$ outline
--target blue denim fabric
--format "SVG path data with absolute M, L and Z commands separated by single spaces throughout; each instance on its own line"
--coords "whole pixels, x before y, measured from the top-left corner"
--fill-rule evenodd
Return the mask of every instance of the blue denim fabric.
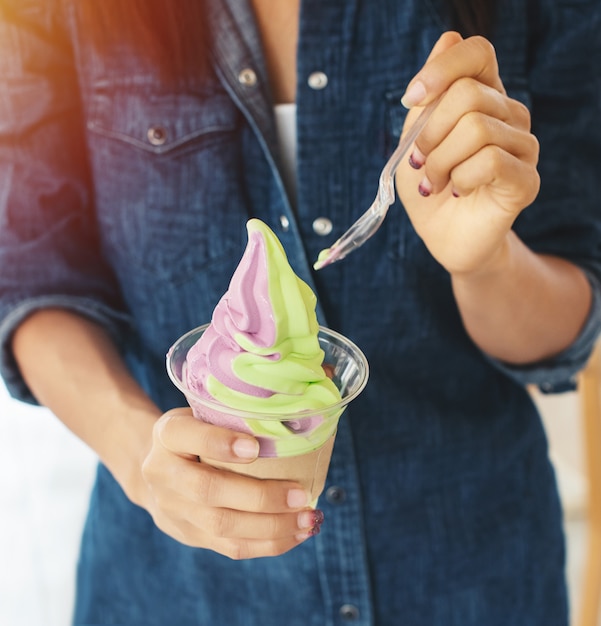
M 298 57 L 298 200 L 294 213 L 282 181 L 265 68 L 249 6 L 240 0 L 208 1 L 215 43 L 213 72 L 188 90 L 170 92 L 153 66 L 133 52 L 98 58 L 80 24 L 77 0 L 3 0 L 0 22 L 0 331 L 2 339 L 2 375 L 15 397 L 34 402 L 9 351 L 10 334 L 24 317 L 39 307 L 62 306 L 97 320 L 113 334 L 137 379 L 164 410 L 185 403 L 165 374 L 164 355 L 177 336 L 208 320 L 243 251 L 247 217 L 259 216 L 276 230 L 296 271 L 318 292 L 320 321 L 351 337 L 365 351 L 371 366 L 371 382 L 342 418 L 322 507 L 326 520 L 321 534 L 283 557 L 234 562 L 209 551 L 188 548 L 161 534 L 145 511 L 131 504 L 105 468 L 100 465 L 82 543 L 74 624 L 328 626 L 347 623 L 384 626 L 566 626 L 567 618 L 561 509 L 541 421 L 523 385 L 530 382 L 561 390 L 584 363 L 600 327 L 601 219 L 597 189 L 601 164 L 600 10 L 597 0 L 503 1 L 494 41 L 507 91 L 530 106 L 541 147 L 542 192 L 517 222 L 516 230 L 533 249 L 570 258 L 586 269 L 595 288 L 595 307 L 578 342 L 554 361 L 521 369 L 491 361 L 471 343 L 461 324 L 447 275 L 429 255 L 400 206 L 394 206 L 374 239 L 344 261 L 316 274 L 310 268 L 319 251 L 343 232 L 372 202 L 380 169 L 397 142 L 405 114 L 398 100 L 446 24 L 441 0 L 303 0 Z M 331 218 L 335 230 L 325 239 L 312 230 L 314 219 Z M 314 70 L 328 74 L 327 88 L 313 90 L 306 81 Z M 246 67 L 256 71 L 257 84 L 243 84 L 237 78 Z M 166 141 L 154 146 L 147 132 L 159 126 Z

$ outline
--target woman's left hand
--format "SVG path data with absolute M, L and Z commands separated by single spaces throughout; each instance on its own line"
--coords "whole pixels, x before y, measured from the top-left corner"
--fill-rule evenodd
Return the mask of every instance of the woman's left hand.
M 411 82 L 402 102 L 414 106 L 408 115 L 406 130 L 413 123 L 423 106 L 442 94 L 442 98 L 417 140 L 413 154 L 397 170 L 396 184 L 399 195 L 417 232 L 431 253 L 451 274 L 464 275 L 494 269 L 496 260 L 503 258 L 512 224 L 520 212 L 534 200 L 539 190 L 539 176 L 536 168 L 539 148 L 537 139 L 530 133 L 530 114 L 525 106 L 507 96 L 500 78 L 494 49 L 488 41 L 478 36 L 463 40 L 458 33 L 448 32 L 439 39 L 424 66 Z

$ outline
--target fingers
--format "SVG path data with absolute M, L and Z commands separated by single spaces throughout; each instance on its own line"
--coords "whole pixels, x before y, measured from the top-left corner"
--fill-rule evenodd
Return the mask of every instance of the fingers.
M 508 207 L 517 204 L 517 209 L 530 204 L 535 198 L 539 190 L 540 180 L 534 163 L 528 163 L 505 151 L 496 146 L 490 146 L 485 147 L 468 160 L 462 163 L 453 170 L 452 177 L 452 186 L 458 196 L 467 195 L 477 188 L 487 186 L 493 189 L 496 195 L 505 197 L 507 201 L 499 204 Z
M 260 480 L 240 474 L 211 467 L 210 460 L 229 462 L 240 460 L 233 451 L 239 439 L 257 444 L 253 437 L 201 422 L 186 409 L 175 409 L 163 415 L 155 426 L 154 437 L 155 443 L 142 468 L 148 484 L 160 486 L 164 492 L 186 498 L 194 504 L 201 504 L 207 507 L 221 507 L 256 512 L 282 512 L 301 509 L 309 504 L 311 496 L 295 482 L 280 480 Z
M 408 162 L 416 170 L 426 165 L 419 188 L 421 194 L 426 196 L 446 189 L 456 167 L 467 162 L 486 146 L 495 146 L 530 165 L 536 165 L 538 158 L 538 142 L 530 132 L 530 113 L 524 105 L 471 78 L 462 78 L 450 87 L 417 140 Z M 482 179 L 474 169 L 473 184 L 463 185 L 461 192 L 466 193 L 476 188 L 476 181 Z
M 172 535 L 181 543 L 195 547 L 207 547 L 207 542 L 210 542 L 210 549 L 234 560 L 249 559 L 270 556 L 279 556 L 300 545 L 306 538 L 298 539 L 292 537 L 281 539 L 250 539 L 208 538 L 207 534 L 195 528 L 183 527 Z
M 324 516 L 320 511 L 308 510 L 297 513 L 282 514 L 248 513 L 227 509 L 208 509 L 202 513 L 202 526 L 198 524 L 199 517 L 198 513 L 191 518 L 186 520 L 191 526 L 197 528 L 199 532 L 217 539 L 258 540 L 262 541 L 277 540 L 292 540 L 301 541 L 318 533 Z
M 417 232 L 434 258 L 452 274 L 481 271 L 483 267 L 492 267 L 506 249 L 507 236 L 516 217 L 535 198 L 540 183 L 536 167 L 538 159 L 538 142 L 530 131 L 530 114 L 525 106 L 507 96 L 499 75 L 495 51 L 489 42 L 479 36 L 463 40 L 455 33 L 445 33 L 434 47 L 427 61 L 410 83 L 402 101 L 407 108 L 416 107 L 408 113 L 405 125 L 408 129 L 424 105 L 439 100 L 416 140 L 412 154 L 396 171 L 397 191 Z
M 200 506 L 220 508 L 228 508 L 253 512 L 268 512 L 277 513 L 301 509 L 310 503 L 310 494 L 306 493 L 297 483 L 280 480 L 262 480 L 213 467 L 208 464 L 189 461 L 181 462 L 176 459 L 170 461 L 168 465 L 156 463 L 153 467 L 147 468 L 146 475 L 152 483 L 161 480 L 163 487 L 179 497 L 188 500 L 192 506 Z
M 146 478 L 153 487 L 154 502 L 150 511 L 157 526 L 179 541 L 191 546 L 208 548 L 234 558 L 249 558 L 281 554 L 318 533 L 323 519 L 322 512 L 307 508 L 310 496 L 293 483 L 283 481 L 259 480 L 177 457 L 168 467 L 155 465 L 153 470 L 146 472 Z
M 183 496 L 173 496 L 156 500 L 160 507 L 160 516 L 167 520 L 177 520 L 178 526 L 187 525 L 190 540 L 197 536 L 211 537 L 215 539 L 286 539 L 295 538 L 298 542 L 318 533 L 323 519 L 321 511 L 306 508 L 302 510 L 285 513 L 257 513 L 220 507 L 205 506 L 198 497 L 195 501 Z
M 524 105 L 517 101 L 507 97 L 497 91 L 470 78 L 462 78 L 452 85 L 442 98 L 439 104 L 432 114 L 426 126 L 419 135 L 416 143 L 421 151 L 427 153 L 443 140 L 466 115 L 477 112 L 497 119 L 522 130 L 529 132 L 531 120 L 529 111 Z
M 503 169 L 506 160 L 499 158 L 490 158 L 490 154 L 498 154 L 501 158 L 505 153 L 535 170 L 538 157 L 538 142 L 533 135 L 508 125 L 497 119 L 478 112 L 466 114 L 444 139 L 431 151 L 426 148 L 428 155 L 425 160 L 424 177 L 419 185 L 426 194 L 440 192 L 453 180 L 455 190 L 464 194 L 468 193 L 482 185 L 483 177 L 482 165 L 487 165 L 485 178 L 503 180 L 510 184 L 513 179 L 506 179 Z M 481 151 L 487 151 L 487 155 L 479 156 Z M 501 169 L 488 169 L 497 167 Z
M 234 462 L 247 463 L 256 459 L 259 451 L 259 445 L 256 439 L 250 435 L 204 423 L 193 416 L 191 409 L 179 408 L 165 413 L 157 422 L 154 429 L 154 440 L 172 453 L 189 458 L 211 459 L 226 462 Z
M 318 533 L 323 517 L 320 512 L 309 508 L 311 495 L 295 482 L 282 480 L 263 480 L 212 466 L 206 459 L 226 462 L 237 461 L 236 442 L 240 440 L 257 443 L 252 436 L 211 425 L 195 419 L 189 409 L 175 409 L 162 416 L 156 424 L 153 435 L 153 445 L 143 464 L 142 471 L 148 496 L 145 506 L 160 529 L 183 544 L 211 549 L 234 558 L 250 558 L 281 554 Z
M 410 82 L 402 99 L 403 106 L 410 108 L 416 105 L 424 105 L 430 102 L 445 91 L 460 78 L 469 77 L 504 94 L 505 90 L 498 72 L 498 65 L 494 48 L 490 42 L 483 37 L 477 36 L 463 40 L 457 33 L 449 32 L 443 34 L 435 46 L 423 67 Z
M 524 105 L 507 97 L 498 73 L 498 67 L 494 49 L 488 41 L 480 37 L 473 37 L 463 40 L 458 33 L 449 32 L 443 34 L 435 45 L 423 67 L 409 85 L 402 102 L 407 106 L 424 105 L 443 93 L 439 103 L 416 141 L 409 163 L 415 169 L 426 166 L 418 184 L 420 194 L 426 196 L 446 189 L 451 179 L 458 184 L 453 189 L 455 193 L 469 193 L 477 187 L 477 181 L 490 180 L 502 181 L 503 171 L 482 173 L 475 171 L 472 180 L 467 180 L 466 169 L 461 169 L 461 183 L 455 180 L 455 169 L 471 162 L 475 168 L 474 157 L 489 145 L 526 163 L 525 171 L 538 160 L 538 143 L 530 133 L 530 113 Z M 485 154 L 477 160 L 492 165 L 506 165 L 505 159 L 491 157 Z M 408 115 L 408 127 L 420 107 Z

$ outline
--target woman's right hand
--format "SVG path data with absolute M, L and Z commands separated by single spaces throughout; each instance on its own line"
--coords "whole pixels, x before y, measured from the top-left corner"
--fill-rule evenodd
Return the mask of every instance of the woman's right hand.
M 191 409 L 179 408 L 163 414 L 154 425 L 152 446 L 142 465 L 142 492 L 136 500 L 151 514 L 158 528 L 181 543 L 195 547 L 210 549 L 234 559 L 244 559 L 285 553 L 317 533 L 323 519 L 322 513 L 308 507 L 310 495 L 297 483 L 279 480 L 262 480 L 211 467 L 210 461 L 249 463 L 257 457 L 259 447 L 256 439 L 250 435 L 207 424 L 193 417 Z

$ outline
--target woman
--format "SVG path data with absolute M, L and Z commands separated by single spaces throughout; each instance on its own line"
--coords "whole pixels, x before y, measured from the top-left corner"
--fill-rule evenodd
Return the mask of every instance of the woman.
M 543 429 L 524 386 L 533 382 L 553 391 L 566 388 L 585 361 L 600 327 L 601 221 L 594 194 L 601 161 L 598 7 L 591 2 L 503 2 L 497 6 L 463 2 L 296 2 L 236 1 L 118 3 L 77 0 L 5 0 L 2 6 L 0 130 L 0 306 L 3 376 L 14 397 L 43 403 L 98 453 L 101 461 L 82 543 L 74 624 L 136 624 L 462 624 L 567 625 L 561 514 Z M 320 321 L 354 339 L 370 359 L 371 382 L 342 420 L 320 513 L 309 509 L 307 495 L 293 483 L 256 480 L 212 469 L 202 458 L 247 463 L 258 454 L 255 439 L 195 421 L 164 373 L 164 352 L 179 335 L 208 320 L 240 257 L 245 241 L 244 223 L 252 214 L 275 228 L 297 273 L 317 291 Z M 372 202 L 380 169 L 398 141 L 409 105 L 408 125 L 422 106 L 445 94 L 396 179 L 400 199 L 375 237 L 359 251 L 317 274 L 310 269 L 319 251 L 344 231 Z M 285 142 L 275 123 L 292 102 L 294 140 Z M 465 35 L 487 29 L 493 43 L 449 31 L 457 18 Z

